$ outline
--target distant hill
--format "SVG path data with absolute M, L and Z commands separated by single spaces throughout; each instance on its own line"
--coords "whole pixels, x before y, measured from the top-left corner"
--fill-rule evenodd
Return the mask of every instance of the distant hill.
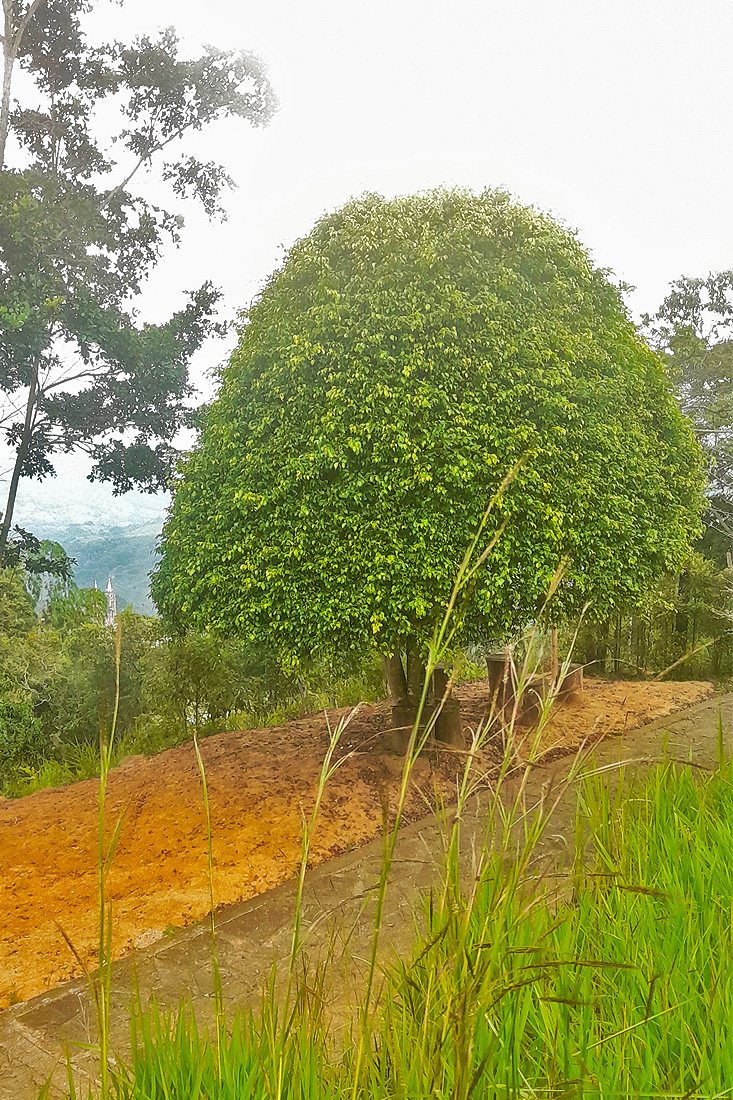
M 155 610 L 149 595 L 149 574 L 156 562 L 155 547 L 162 528 L 162 519 L 137 525 L 105 526 L 90 522 L 74 524 L 63 527 L 40 524 L 33 531 L 40 537 L 53 539 L 59 542 L 70 556 L 78 560 L 73 573 L 76 584 L 81 587 L 91 587 L 95 582 L 103 589 L 111 575 L 120 611 L 130 603 L 138 613 L 155 614 Z
M 24 479 L 13 521 L 39 537 L 57 540 L 77 562 L 74 579 L 79 586 L 88 587 L 96 583 L 103 589 L 111 575 L 121 609 L 130 604 L 140 613 L 153 614 L 154 610 L 149 594 L 149 574 L 156 561 L 154 551 L 170 499 L 167 493 L 148 494 L 134 490 L 115 497 L 112 486 L 106 483 L 87 480 L 92 465 L 88 456 L 79 453 L 61 454 L 53 456 L 58 476 L 38 480 Z M 0 439 L 0 468 L 11 464 L 12 454 Z

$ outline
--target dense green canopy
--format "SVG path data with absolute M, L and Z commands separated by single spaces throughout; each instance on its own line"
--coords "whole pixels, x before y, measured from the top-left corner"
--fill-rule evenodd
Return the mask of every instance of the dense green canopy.
M 473 585 L 463 618 L 467 633 L 493 638 L 534 618 L 558 564 L 567 557 L 568 567 L 554 601 L 555 615 L 572 612 L 591 599 L 601 608 L 637 598 L 654 577 L 683 562 L 699 524 L 702 487 L 699 450 L 671 392 L 659 360 L 640 339 L 613 284 L 594 266 L 574 235 L 534 209 L 515 204 L 504 192 L 441 191 L 389 200 L 370 194 L 325 217 L 293 247 L 242 321 L 241 335 L 199 443 L 182 467 L 152 589 L 158 606 L 172 621 L 263 638 L 297 654 L 351 650 L 373 639 L 383 652 L 400 651 L 408 638 L 426 640 L 447 602 L 460 562 L 493 495 L 515 462 L 522 467 L 492 513 L 485 538 L 506 518 L 508 524 Z

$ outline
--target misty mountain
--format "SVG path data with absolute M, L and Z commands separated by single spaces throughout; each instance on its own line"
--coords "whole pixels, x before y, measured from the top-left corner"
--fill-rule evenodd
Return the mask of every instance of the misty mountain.
M 39 537 L 53 539 L 61 544 L 69 555 L 78 561 L 74 569 L 74 581 L 80 587 L 91 587 L 96 582 L 101 589 L 106 588 L 107 580 L 111 575 L 119 611 L 131 603 L 135 611 L 145 614 L 156 614 L 149 593 L 149 574 L 156 562 L 155 546 L 161 531 L 162 521 L 157 520 L 136 525 L 115 526 L 89 522 L 60 526 L 37 524 L 34 531 Z

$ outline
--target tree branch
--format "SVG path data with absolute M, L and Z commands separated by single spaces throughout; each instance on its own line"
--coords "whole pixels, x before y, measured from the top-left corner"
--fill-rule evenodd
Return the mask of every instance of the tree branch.
M 73 375 L 66 375 L 49 383 L 45 383 L 42 389 L 43 395 L 60 386 L 65 385 L 84 378 L 88 378 L 92 379 L 109 372 L 109 368 L 101 367 L 96 369 L 91 367 Z
M 182 138 L 185 133 L 194 123 L 190 123 L 186 126 L 180 128 L 168 138 L 164 141 L 159 142 L 149 148 L 146 152 L 139 160 L 127 177 L 106 194 L 104 201 L 104 205 L 108 205 L 112 198 L 126 188 L 129 183 L 142 166 L 150 161 L 155 154 L 163 149 L 174 140 Z

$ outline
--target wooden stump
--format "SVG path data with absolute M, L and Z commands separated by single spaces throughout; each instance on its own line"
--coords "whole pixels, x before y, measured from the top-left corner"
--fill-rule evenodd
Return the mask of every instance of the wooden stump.
M 567 673 L 559 687 L 558 692 L 558 696 L 564 699 L 575 695 L 583 691 L 584 684 L 583 675 L 583 666 L 579 664 L 570 664 Z
M 405 755 L 416 722 L 418 710 L 418 703 L 409 697 L 397 702 L 392 708 L 392 726 L 388 739 L 388 751 L 397 755 Z M 426 704 L 423 708 L 420 720 L 418 735 L 423 732 L 433 713 L 434 709 L 431 704 Z
M 464 748 L 465 744 L 460 703 L 457 699 L 447 698 L 443 704 L 437 717 L 434 732 L 435 739 L 446 745 L 458 748 Z

